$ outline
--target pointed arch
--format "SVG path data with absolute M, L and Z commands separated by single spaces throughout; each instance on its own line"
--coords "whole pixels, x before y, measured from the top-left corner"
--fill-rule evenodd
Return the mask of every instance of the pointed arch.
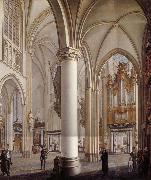
M 141 69 L 140 65 L 134 57 L 127 51 L 123 49 L 119 48 L 114 48 L 116 49 L 113 49 L 110 51 L 100 60 L 98 65 L 97 66 L 96 70 L 96 74 L 100 74 L 99 73 L 102 67 L 109 58 L 118 53 L 124 56 L 133 64 L 138 76 L 140 76 L 141 70 Z
M 18 89 L 21 95 L 22 104 L 25 105 L 25 91 L 24 91 L 21 83 L 16 77 L 14 74 L 7 74 L 7 75 L 3 77 L 0 81 L 0 94 L 2 91 L 2 89 L 4 85 L 8 80 L 12 80 L 14 82 Z
M 69 32 L 71 27 L 68 27 L 68 21 L 66 16 L 66 12 L 62 2 L 59 0 L 47 0 L 51 7 L 53 12 L 53 14 L 55 18 L 57 29 L 59 45 L 60 50 L 62 48 L 63 48 L 67 47 L 72 46 L 70 40 L 70 32 Z

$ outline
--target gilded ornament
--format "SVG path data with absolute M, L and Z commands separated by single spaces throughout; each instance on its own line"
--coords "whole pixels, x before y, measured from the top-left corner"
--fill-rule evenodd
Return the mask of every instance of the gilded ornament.
M 117 72 L 114 77 L 113 79 L 110 73 L 107 77 L 107 81 L 106 85 L 108 89 L 111 93 L 111 97 L 110 97 L 112 100 L 112 96 L 117 98 L 117 102 L 118 101 L 116 106 L 112 105 L 109 105 L 109 101 L 108 104 L 108 124 L 119 124 L 128 123 L 133 124 L 135 121 L 136 112 L 136 108 L 135 103 L 131 100 L 128 105 L 128 101 L 122 94 L 124 90 L 127 95 L 125 96 L 131 96 L 134 90 L 134 87 L 136 82 L 137 76 L 135 71 L 133 67 L 128 75 L 127 71 L 127 67 L 128 67 L 127 63 L 119 62 Z M 113 101 L 114 103 L 114 98 Z

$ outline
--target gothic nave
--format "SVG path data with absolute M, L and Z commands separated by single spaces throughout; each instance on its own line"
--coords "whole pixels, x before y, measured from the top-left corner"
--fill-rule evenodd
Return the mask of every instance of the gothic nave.
M 9 148 L 15 163 L 17 163 L 16 158 L 21 158 L 22 163 L 12 165 L 12 175 L 21 174 L 22 170 L 16 170 L 23 163 L 30 162 L 33 158 L 33 167 L 37 167 L 38 160 L 42 147 L 47 148 L 49 163 L 53 164 L 53 160 L 57 154 L 59 157 L 59 170 L 66 176 L 72 176 L 80 174 L 83 170 L 83 164 L 86 163 L 91 166 L 97 163 L 96 170 L 100 159 L 100 151 L 105 148 L 109 155 L 109 168 L 117 157 L 126 157 L 120 162 L 126 165 L 130 153 L 135 149 L 136 152 L 147 147 L 150 153 L 151 147 L 151 4 L 150 0 L 55 0 L 0 0 L 0 7 L 0 123 L 0 151 Z M 51 164 L 49 169 L 47 163 L 47 169 L 52 170 Z

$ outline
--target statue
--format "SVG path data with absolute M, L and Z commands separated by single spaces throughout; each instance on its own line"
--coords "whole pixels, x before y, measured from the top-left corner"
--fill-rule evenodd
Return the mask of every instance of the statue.
M 54 79 L 53 78 L 53 82 L 55 97 L 56 101 L 54 103 L 54 109 L 60 118 L 61 118 L 61 66 L 57 66 L 57 67 Z
M 30 111 L 28 115 L 28 123 L 30 131 L 32 131 L 34 128 L 34 120 L 31 110 Z
M 82 101 L 79 101 L 80 109 L 80 116 L 81 114 L 80 124 L 83 126 L 81 127 L 85 127 L 86 123 L 86 116 L 85 103 L 85 99 L 83 98 L 79 99 Z

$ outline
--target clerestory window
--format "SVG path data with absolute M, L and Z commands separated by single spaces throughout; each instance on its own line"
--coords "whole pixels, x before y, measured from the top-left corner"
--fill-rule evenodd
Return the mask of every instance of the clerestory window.
M 12 41 L 15 45 L 21 49 L 22 49 L 22 28 L 22 20 L 23 16 L 20 1 L 18 0 L 4 0 L 4 35 L 7 36 L 8 39 Z

